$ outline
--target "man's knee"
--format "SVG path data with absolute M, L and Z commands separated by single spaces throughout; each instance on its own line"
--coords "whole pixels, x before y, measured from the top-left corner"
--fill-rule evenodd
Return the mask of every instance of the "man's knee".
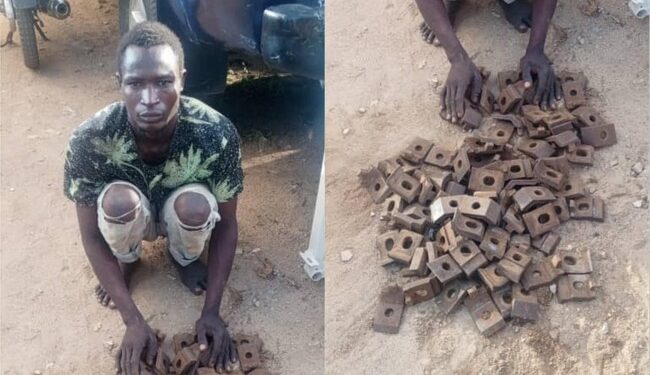
M 191 227 L 198 227 L 203 225 L 208 221 L 211 212 L 211 208 L 209 203 L 205 196 L 197 192 L 187 191 L 189 192 L 184 192 L 178 195 L 174 202 L 174 209 L 179 220 L 182 224 Z
M 138 192 L 130 186 L 118 184 L 115 184 L 108 188 L 101 203 L 102 204 L 102 208 L 109 221 L 112 218 L 117 219 L 121 222 L 128 222 L 134 220 L 136 215 L 135 209 L 140 202 L 140 197 Z

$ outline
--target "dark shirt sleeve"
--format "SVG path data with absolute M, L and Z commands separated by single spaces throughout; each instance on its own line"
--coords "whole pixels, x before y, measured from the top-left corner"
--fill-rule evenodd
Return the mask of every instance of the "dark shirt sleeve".
M 243 172 L 241 164 L 241 158 L 240 139 L 235 127 L 229 120 L 225 120 L 224 131 L 221 141 L 221 148 L 220 155 L 216 163 L 213 164 L 213 179 L 211 182 L 211 189 L 216 198 L 219 203 L 230 201 L 243 191 Z
M 98 197 L 106 183 L 102 175 L 101 169 L 96 158 L 89 148 L 93 148 L 78 131 L 75 131 L 70 140 L 65 154 L 64 177 L 64 193 L 66 197 L 76 203 L 86 205 L 93 205 L 97 203 Z

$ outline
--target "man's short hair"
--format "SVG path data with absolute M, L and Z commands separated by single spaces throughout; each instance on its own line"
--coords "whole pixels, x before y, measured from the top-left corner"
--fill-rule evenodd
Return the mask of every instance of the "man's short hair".
M 130 46 L 135 46 L 148 48 L 160 45 L 169 45 L 177 57 L 180 73 L 184 68 L 184 52 L 180 40 L 173 31 L 163 24 L 158 22 L 146 21 L 137 24 L 122 37 L 119 44 L 117 52 L 117 71 L 121 73 L 123 58 L 126 49 Z

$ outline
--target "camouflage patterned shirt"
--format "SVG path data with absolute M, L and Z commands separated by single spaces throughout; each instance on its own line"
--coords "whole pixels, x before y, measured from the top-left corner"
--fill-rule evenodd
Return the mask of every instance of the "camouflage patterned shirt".
M 190 183 L 201 183 L 209 187 L 219 202 L 226 202 L 237 196 L 243 189 L 243 177 L 239 137 L 236 128 L 228 119 L 205 104 L 193 98 L 181 96 L 178 121 L 167 159 L 158 165 L 149 165 L 143 162 L 138 155 L 134 136 L 127 118 L 127 111 L 124 102 L 116 102 L 104 108 L 82 124 L 73 132 L 65 155 L 64 178 L 64 193 L 71 200 L 82 205 L 93 205 L 106 184 L 118 180 L 130 182 L 139 188 L 149 199 L 155 209 L 160 210 L 167 196 L 178 187 Z

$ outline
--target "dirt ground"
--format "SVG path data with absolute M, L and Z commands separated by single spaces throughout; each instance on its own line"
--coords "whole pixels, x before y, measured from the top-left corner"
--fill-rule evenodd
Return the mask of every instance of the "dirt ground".
M 648 20 L 634 19 L 625 1 L 598 1 L 603 12 L 587 15 L 577 7 L 587 1 L 560 1 L 546 47 L 556 69 L 583 70 L 591 82 L 592 103 L 617 126 L 618 144 L 597 151 L 594 167 L 573 168 L 591 190 L 606 200 L 606 219 L 604 223 L 570 221 L 559 233 L 563 236 L 561 246 L 591 249 L 599 297 L 592 302 L 557 304 L 542 308 L 540 322 L 519 327 L 511 325 L 490 339 L 481 336 L 464 308 L 447 318 L 432 301 L 406 308 L 398 335 L 373 333 L 371 324 L 380 288 L 390 282 L 404 282 L 393 270 L 378 266 L 374 240 L 380 229 L 378 209 L 358 182 L 357 171 L 401 151 L 415 135 L 452 148 L 459 145 L 466 133 L 440 119 L 436 83 L 443 85 L 449 66 L 442 50 L 425 44 L 417 33 L 421 17 L 413 1 L 378 0 L 332 0 L 327 3 L 326 157 L 327 272 L 325 319 L 326 333 L 326 374 L 645 374 L 650 372 L 648 349 L 648 209 L 633 207 L 633 201 L 648 198 L 648 171 L 634 178 L 629 170 L 637 161 L 648 167 Z M 470 1 L 460 15 L 459 38 L 476 62 L 494 72 L 516 68 L 528 42 L 528 34 L 518 34 L 506 23 L 495 1 Z M 339 252 L 350 249 L 355 256 L 346 264 L 339 259 Z
M 114 374 L 112 357 L 120 343 L 124 329 L 118 313 L 100 306 L 92 293 L 96 280 L 81 246 L 74 207 L 62 194 L 63 156 L 69 135 L 75 127 L 103 106 L 118 99 L 117 87 L 113 78 L 115 49 L 117 44 L 117 0 L 110 0 L 101 6 L 97 1 L 74 1 L 72 17 L 62 22 L 45 17 L 47 34 L 52 42 L 39 42 L 42 67 L 37 73 L 23 67 L 20 47 L 0 49 L 1 223 L 1 331 L 0 373 L 5 374 L 32 374 L 37 370 L 45 374 Z M 314 283 L 304 274 L 298 252 L 307 249 L 322 157 L 323 144 L 322 111 L 306 111 L 312 101 L 322 100 L 319 85 L 288 79 L 267 78 L 261 81 L 247 81 L 226 91 L 223 112 L 231 117 L 242 135 L 245 190 L 239 200 L 240 244 L 222 310 L 231 332 L 258 333 L 264 342 L 266 363 L 275 374 L 321 374 L 323 370 L 323 282 Z M 146 247 L 143 265 L 136 271 L 132 287 L 134 299 L 153 328 L 158 328 L 168 335 L 191 330 L 200 312 L 203 298 L 191 295 L 178 281 L 175 271 L 163 251 L 163 242 Z M 265 257 L 273 267 L 273 274 L 258 272 Z M 9 29 L 2 21 L 2 33 Z

